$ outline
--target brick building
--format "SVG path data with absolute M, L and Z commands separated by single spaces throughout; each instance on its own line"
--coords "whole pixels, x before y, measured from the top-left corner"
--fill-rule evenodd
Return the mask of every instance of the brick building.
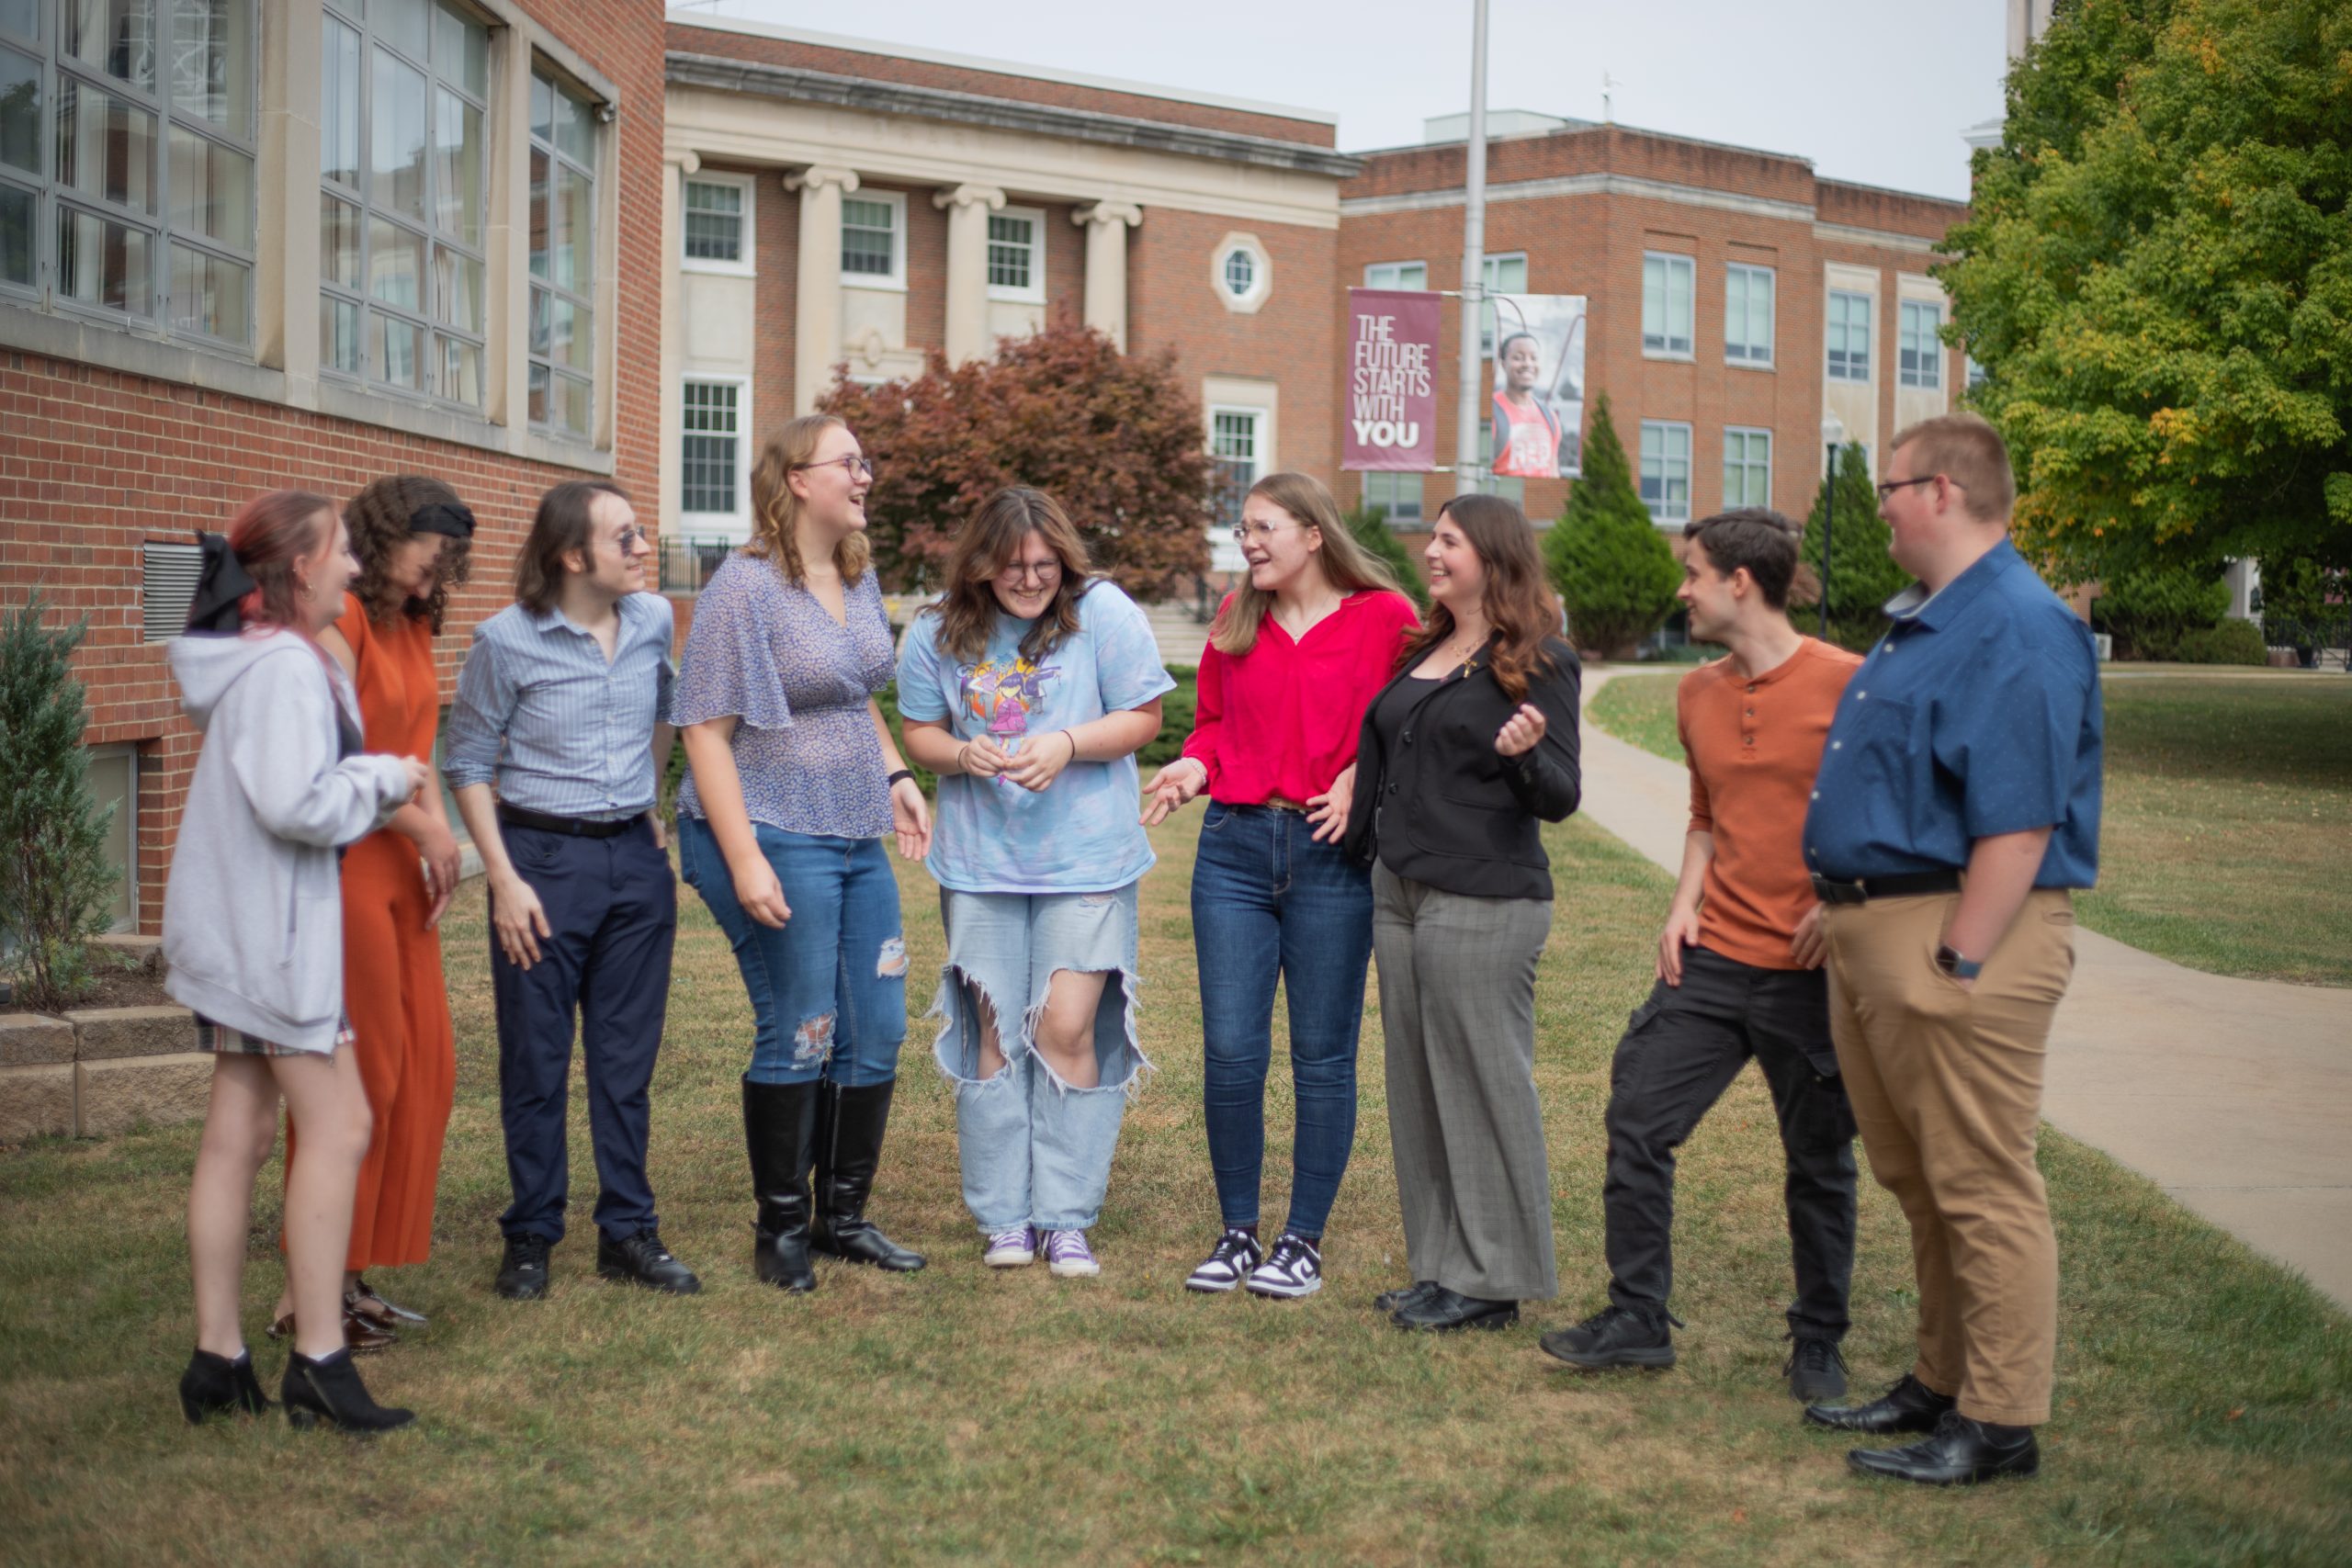
M 1966 213 L 1965 204 L 1821 179 L 1806 159 L 1634 130 L 1513 112 L 1497 116 L 1488 152 L 1485 284 L 1490 291 L 1587 296 L 1586 404 L 1603 390 L 1654 516 L 1669 530 L 1726 505 L 1758 502 L 1802 516 L 1824 473 L 1823 417 L 1832 412 L 1876 464 L 1884 441 L 1904 425 L 1947 411 L 1962 384 L 1964 358 L 1935 339 L 1950 312 L 1940 288 L 1927 273 L 1933 245 Z M 1341 187 L 1340 287 L 1460 288 L 1466 117 L 1432 119 L 1425 145 L 1364 153 L 1363 170 Z M 1365 475 L 1341 491 L 1386 507 L 1401 527 L 1427 518 L 1456 487 L 1448 476 Z M 1451 461 L 1458 312 L 1449 311 L 1438 357 L 1441 461 Z M 1500 480 L 1539 522 L 1559 513 L 1569 480 Z
M 628 369 L 660 355 L 662 17 L 650 0 L 34 0 L 0 10 L 0 601 L 19 604 L 35 585 L 92 628 L 76 667 L 87 687 L 98 794 L 117 802 L 118 923 L 153 930 L 197 736 L 180 716 L 163 646 L 183 617 L 198 526 L 218 528 L 255 492 L 289 485 L 343 498 L 384 473 L 417 469 L 448 478 L 478 513 L 473 574 L 442 644 L 447 680 L 474 624 L 509 601 L 513 557 L 539 492 L 568 477 L 610 476 L 649 498 L 660 491 L 660 389 Z

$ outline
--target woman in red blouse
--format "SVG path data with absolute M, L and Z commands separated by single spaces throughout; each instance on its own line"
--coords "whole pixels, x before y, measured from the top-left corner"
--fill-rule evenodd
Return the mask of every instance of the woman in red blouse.
M 1153 825 L 1204 790 L 1210 795 L 1191 888 L 1205 1042 L 1204 1108 L 1224 1229 L 1212 1252 L 1186 1281 L 1190 1289 L 1297 1298 L 1320 1289 L 1320 1240 L 1351 1148 L 1356 1113 L 1355 1060 L 1371 939 L 1372 904 L 1367 871 L 1341 854 L 1363 713 L 1392 671 L 1416 613 L 1383 566 L 1353 540 L 1324 485 L 1303 474 L 1266 477 L 1249 491 L 1237 530 L 1250 575 L 1222 604 L 1199 671 L 1196 726 L 1181 756 L 1147 784 L 1145 821 Z M 1296 1116 L 1289 1216 L 1271 1252 L 1257 1235 L 1272 1006 L 1278 978 L 1287 994 Z

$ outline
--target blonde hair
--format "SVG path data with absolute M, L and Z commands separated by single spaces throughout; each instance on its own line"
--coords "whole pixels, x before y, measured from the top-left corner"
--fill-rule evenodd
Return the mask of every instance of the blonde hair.
M 1343 594 L 1368 590 L 1400 591 L 1386 566 L 1357 541 L 1345 524 L 1333 496 L 1318 479 L 1302 473 L 1282 471 L 1259 480 L 1247 494 L 1263 498 L 1305 527 L 1318 530 L 1322 543 L 1317 558 L 1326 580 Z M 1227 657 L 1244 656 L 1253 648 L 1275 596 L 1253 586 L 1245 575 L 1213 624 L 1209 642 Z
M 751 476 L 753 539 L 743 547 L 747 555 L 773 560 L 787 581 L 800 586 L 806 575 L 797 536 L 797 525 L 803 504 L 788 484 L 789 474 L 808 465 L 828 428 L 847 428 L 844 421 L 831 415 L 809 414 L 789 421 L 764 442 Z M 863 531 L 845 536 L 835 547 L 834 562 L 845 584 L 857 582 L 870 562 L 872 547 Z
M 1893 438 L 1890 452 L 1917 443 L 1915 461 L 1920 476 L 1942 473 L 1963 493 L 1963 509 L 1977 522 L 2007 522 L 2015 503 L 2015 479 L 2004 440 L 1995 427 L 1977 413 L 1961 412 L 1928 419 L 1903 429 Z

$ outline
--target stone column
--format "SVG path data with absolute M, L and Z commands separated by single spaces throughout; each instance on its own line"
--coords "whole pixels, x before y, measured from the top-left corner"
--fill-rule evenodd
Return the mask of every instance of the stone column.
M 320 353 L 322 119 L 319 67 L 322 47 L 322 16 L 317 7 L 269 6 L 263 14 L 253 296 L 255 308 L 252 323 L 256 364 L 284 370 L 290 401 L 298 406 L 315 407 Z
M 1084 324 L 1106 333 L 1124 353 L 1126 346 L 1127 292 L 1126 288 L 1126 241 L 1128 229 L 1140 225 L 1141 209 L 1130 203 L 1102 201 L 1074 209 L 1071 220 L 1086 231 L 1086 250 L 1082 310 Z
M 683 446 L 682 376 L 683 361 L 683 186 L 685 177 L 699 171 L 699 155 L 689 150 L 665 151 L 662 216 L 660 398 L 657 519 L 660 531 L 666 535 L 679 518 Z
M 985 356 L 989 350 L 987 276 L 989 214 L 1005 206 L 1006 195 L 1000 187 L 966 184 L 933 194 L 933 204 L 947 213 L 944 354 L 951 366 Z
M 859 177 L 853 170 L 816 164 L 786 178 L 786 188 L 799 191 L 801 204 L 796 298 L 796 348 L 793 405 L 795 415 L 808 413 L 831 383 L 833 366 L 842 358 L 840 267 L 842 249 L 842 204 L 844 194 L 858 189 Z

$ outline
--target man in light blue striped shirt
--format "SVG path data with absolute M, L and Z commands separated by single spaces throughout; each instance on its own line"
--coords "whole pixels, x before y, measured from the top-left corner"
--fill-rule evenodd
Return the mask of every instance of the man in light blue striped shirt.
M 646 581 L 651 547 L 619 487 L 595 480 L 560 484 L 543 498 L 517 566 L 517 603 L 477 627 L 447 727 L 445 773 L 484 864 L 490 888 L 503 1119 L 514 1201 L 500 1221 L 507 1246 L 495 1288 L 508 1299 L 539 1299 L 548 1290 L 549 1249 L 563 1236 L 569 1175 L 564 1126 L 575 1019 L 589 1087 L 591 1133 L 598 1175 L 598 1272 L 678 1294 L 697 1292 L 699 1280 L 662 1245 L 646 1168 L 651 1075 L 663 1028 L 675 922 L 676 886 L 653 811 L 672 728 L 661 721 L 672 681 L 673 609 Z

